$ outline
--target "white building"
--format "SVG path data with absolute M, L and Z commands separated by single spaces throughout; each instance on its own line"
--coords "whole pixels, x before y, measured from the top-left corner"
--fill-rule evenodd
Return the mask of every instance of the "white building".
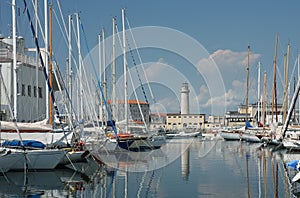
M 17 121 L 25 122 L 29 122 L 42 120 L 46 118 L 46 102 L 45 98 L 47 89 L 46 88 L 46 83 L 44 75 L 41 67 L 36 67 L 36 63 L 35 58 L 30 56 L 26 55 L 25 40 L 21 37 L 17 37 L 17 96 L 14 96 L 14 88 L 13 84 L 15 79 L 13 79 L 13 53 L 12 38 L 4 38 L 1 35 L 0 40 L 0 64 L 1 66 L 0 70 L 5 81 L 0 83 L 0 100 L 1 107 L 0 120 L 10 120 L 12 117 L 9 110 L 9 106 L 14 107 L 14 97 L 17 97 Z M 5 92 L 5 88 L 6 88 L 9 98 L 7 98 Z

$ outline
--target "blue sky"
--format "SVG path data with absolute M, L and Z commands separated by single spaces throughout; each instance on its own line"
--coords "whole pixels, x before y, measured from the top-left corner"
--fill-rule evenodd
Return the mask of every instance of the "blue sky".
M 167 1 L 160 1 L 156 0 L 148 1 L 129 0 L 125 1 L 106 1 L 64 0 L 60 2 L 66 20 L 69 13 L 80 12 L 81 20 L 87 34 L 88 44 L 91 48 L 97 45 L 97 37 L 102 27 L 106 28 L 107 35 L 111 35 L 111 18 L 115 16 L 120 24 L 121 8 L 126 8 L 126 14 L 132 27 L 155 26 L 168 27 L 182 32 L 198 41 L 211 55 L 220 69 L 226 90 L 226 98 L 227 110 L 235 110 L 237 105 L 244 102 L 245 94 L 245 81 L 246 71 L 245 59 L 247 55 L 247 46 L 251 45 L 250 86 L 250 102 L 255 102 L 257 93 L 257 62 L 261 61 L 262 71 L 267 71 L 268 81 L 268 90 L 271 90 L 273 70 L 273 60 L 275 44 L 275 35 L 278 31 L 279 39 L 278 56 L 277 60 L 279 73 L 283 76 L 283 55 L 286 51 L 288 39 L 291 43 L 290 72 L 291 77 L 295 61 L 300 48 L 300 11 L 300 2 L 296 1 L 250 1 L 231 0 L 223 1 L 219 0 Z M 190 78 L 195 87 L 196 97 L 191 97 L 191 113 L 205 113 L 210 114 L 210 107 L 207 103 L 209 92 L 203 79 L 197 75 L 196 76 L 193 69 L 187 71 Z M 183 60 L 174 58 L 170 53 L 153 52 L 145 50 L 142 54 L 142 58 L 147 62 L 168 64 L 178 68 L 180 64 L 188 64 Z M 171 102 L 173 95 L 160 90 L 158 85 L 156 90 L 158 94 L 157 101 L 169 112 L 175 112 L 180 111 L 178 101 Z M 2 34 L 9 35 L 9 29 L 11 10 L 10 6 L 11 2 L 6 0 L 0 2 L 1 19 L 0 24 Z M 54 43 L 56 50 L 55 54 L 60 65 L 64 65 L 67 49 L 57 28 L 55 34 Z M 19 31 L 22 36 L 30 38 L 30 32 L 23 11 L 23 1 L 15 0 L 21 9 L 21 15 L 19 19 Z M 277 77 L 279 90 L 278 97 L 280 101 L 282 96 L 280 77 Z M 58 13 L 57 1 L 53 0 L 54 10 Z M 29 38 L 26 44 L 34 46 Z M 39 1 L 41 10 L 43 1 Z M 270 91 L 267 98 L 271 98 Z M 84 56 L 87 50 L 83 50 Z M 121 23 L 118 27 L 121 29 Z

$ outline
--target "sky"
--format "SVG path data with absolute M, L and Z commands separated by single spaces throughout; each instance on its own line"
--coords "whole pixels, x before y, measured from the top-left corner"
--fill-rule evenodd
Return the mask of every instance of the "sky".
M 267 76 L 267 95 L 269 102 L 271 98 L 273 77 L 273 60 L 275 48 L 276 33 L 278 33 L 277 68 L 278 72 L 277 81 L 279 103 L 283 99 L 282 83 L 284 79 L 283 69 L 284 55 L 287 51 L 287 43 L 291 42 L 291 50 L 289 62 L 289 76 L 291 80 L 296 75 L 297 69 L 295 65 L 300 48 L 300 2 L 295 0 L 286 2 L 278 0 L 270 1 L 213 0 L 163 1 L 154 0 L 150 1 L 126 0 L 122 1 L 110 0 L 93 1 L 79 0 L 48 1 L 53 3 L 54 13 L 60 18 L 58 3 L 59 2 L 65 20 L 67 23 L 67 15 L 78 12 L 85 32 L 82 37 L 82 57 L 88 57 L 88 51 L 85 46 L 89 46 L 90 50 L 96 49 L 98 44 L 98 35 L 104 27 L 106 31 L 106 36 L 112 36 L 112 17 L 116 17 L 119 30 L 122 31 L 121 16 L 121 9 L 125 8 L 126 16 L 132 28 L 143 28 L 148 31 L 154 30 L 148 38 L 139 39 L 138 47 L 144 40 L 150 40 L 152 44 L 156 41 L 153 37 L 162 42 L 155 45 L 167 45 L 168 49 L 141 48 L 139 51 L 145 67 L 146 74 L 152 82 L 153 93 L 156 103 L 150 102 L 149 89 L 145 88 L 152 108 L 157 107 L 161 113 L 175 113 L 180 111 L 180 93 L 181 85 L 184 81 L 188 82 L 191 90 L 190 97 L 190 113 L 223 114 L 227 111 L 237 110 L 237 105 L 245 103 L 246 85 L 247 50 L 250 45 L 249 102 L 254 103 L 258 101 L 257 67 L 259 61 L 261 64 L 261 83 L 262 84 L 264 70 Z M 64 66 L 68 50 L 58 22 L 54 18 L 54 53 L 59 65 Z M 11 26 L 11 1 L 3 0 L 0 4 L 0 32 L 9 37 Z M 27 39 L 26 42 L 28 46 L 34 46 L 24 9 L 23 1 L 16 0 L 17 5 L 20 9 L 20 14 L 17 18 L 18 22 L 18 33 Z M 136 59 L 131 61 L 128 51 L 128 64 L 132 67 L 138 59 L 135 53 Z M 39 1 L 39 9 L 43 10 L 43 1 Z M 182 51 L 181 47 L 190 42 L 190 45 Z M 161 36 L 163 31 L 168 32 L 169 36 Z M 118 57 L 117 63 L 122 64 L 122 58 Z M 161 27 L 158 32 L 152 27 Z M 41 22 L 44 16 L 40 13 Z M 261 85 L 261 94 L 264 86 Z M 26 2 L 31 6 L 31 1 Z M 145 34 L 138 31 L 137 34 Z M 140 35 L 133 35 L 139 38 Z M 32 7 L 30 8 L 33 16 Z

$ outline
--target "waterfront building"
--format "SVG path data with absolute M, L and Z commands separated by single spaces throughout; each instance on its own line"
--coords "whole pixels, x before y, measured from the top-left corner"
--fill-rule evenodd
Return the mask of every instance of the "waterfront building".
M 167 114 L 165 113 L 158 114 L 156 113 L 152 113 L 150 116 L 150 128 L 151 130 L 164 129 L 166 128 L 166 120 Z
M 169 130 L 184 130 L 188 129 L 197 131 L 200 130 L 204 129 L 205 119 L 205 114 L 185 114 L 183 115 L 179 113 L 169 113 L 167 114 L 166 125 L 166 129 Z
M 166 125 L 165 129 L 168 130 L 193 130 L 197 131 L 202 129 L 204 128 L 205 120 L 205 114 L 190 114 L 189 109 L 189 95 L 190 89 L 189 91 L 188 83 L 184 82 L 182 85 L 181 92 L 181 112 L 179 113 L 168 113 L 166 117 Z
M 149 125 L 150 119 L 150 112 L 149 103 L 139 100 L 128 100 L 129 116 L 129 120 L 133 121 L 137 124 L 144 124 L 143 121 L 143 117 L 147 125 Z M 117 103 L 117 113 L 113 115 L 113 119 L 114 119 L 117 121 L 121 121 L 125 119 L 125 108 L 124 110 L 125 105 L 124 100 L 118 100 Z M 111 100 L 108 100 L 107 102 L 111 110 Z M 140 111 L 139 106 L 140 106 L 142 113 L 142 115 Z
M 205 129 L 210 130 L 218 129 L 225 126 L 226 122 L 225 116 L 211 115 L 207 117 L 209 118 L 208 119 L 206 123 L 205 124 Z
M 225 116 L 226 118 L 226 125 L 229 126 L 245 126 L 246 117 L 245 112 L 246 114 L 246 106 L 244 105 L 239 105 L 238 107 L 238 111 L 228 111 Z M 257 103 L 249 105 L 248 110 L 248 121 L 254 126 L 256 126 L 258 122 L 262 122 L 262 115 L 263 115 L 262 111 L 262 107 L 258 108 L 258 104 Z M 271 104 L 267 104 L 266 108 L 265 119 L 265 124 L 268 125 L 276 122 L 276 121 L 275 111 L 273 116 L 272 114 L 272 106 Z M 283 123 L 283 105 L 278 103 L 277 108 L 277 118 L 279 123 Z
M 42 68 L 36 61 L 34 57 L 28 55 L 29 51 L 25 46 L 25 41 L 23 37 L 17 37 L 17 62 L 16 79 L 14 79 L 13 56 L 13 42 L 11 37 L 5 38 L 1 34 L 0 39 L 0 62 L 1 68 L 0 68 L 4 81 L 0 85 L 0 101 L 1 107 L 0 116 L 0 120 L 7 121 L 13 117 L 10 113 L 9 107 L 14 107 L 14 97 L 16 97 L 17 109 L 13 109 L 13 111 L 17 111 L 16 116 L 17 114 L 16 120 L 20 122 L 29 122 L 38 121 L 42 120 L 46 118 L 46 97 L 45 99 L 47 89 L 46 88 L 46 83 Z M 17 82 L 17 95 L 14 95 L 14 80 L 18 81 Z M 6 97 L 5 88 L 9 97 L 9 98 Z

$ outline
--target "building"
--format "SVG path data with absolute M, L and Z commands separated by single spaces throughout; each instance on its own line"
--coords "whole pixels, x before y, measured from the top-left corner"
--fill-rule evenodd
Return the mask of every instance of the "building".
M 148 126 L 149 125 L 150 119 L 150 110 L 149 103 L 143 101 L 137 100 L 128 100 L 128 110 L 129 108 L 128 115 L 128 120 L 131 120 L 137 123 L 138 124 L 144 124 L 143 122 L 143 118 Z M 112 115 L 114 120 L 119 121 L 125 120 L 125 105 L 124 100 L 118 100 L 117 103 L 117 113 L 113 115 Z M 107 102 L 111 110 L 111 100 L 108 100 Z M 142 115 L 141 113 L 140 111 L 142 111 Z M 139 107 L 140 105 L 140 109 Z
M 41 66 L 36 66 L 38 65 L 33 57 L 29 56 L 26 48 L 25 47 L 25 41 L 23 37 L 17 37 L 17 62 L 16 79 L 14 79 L 13 56 L 13 42 L 11 37 L 5 38 L 2 36 L 0 36 L 0 57 L 1 73 L 4 79 L 4 82 L 1 82 L 0 89 L 0 101 L 1 107 L 0 120 L 10 120 L 12 116 L 9 109 L 14 107 L 14 99 L 16 96 L 16 103 L 17 109 L 13 109 L 13 111 L 16 111 L 16 120 L 20 122 L 29 122 L 42 120 L 46 118 L 46 91 L 48 91 L 46 88 L 46 83 L 42 68 Z M 14 82 L 17 82 L 17 95 L 14 95 Z M 8 92 L 5 94 L 5 90 Z M 8 99 L 6 95 L 6 94 L 8 95 Z
M 204 129 L 205 119 L 205 114 L 190 114 L 189 109 L 189 95 L 190 89 L 189 91 L 188 83 L 184 82 L 182 85 L 181 92 L 181 113 L 168 113 L 166 117 L 166 125 L 165 129 L 168 130 L 187 130 L 185 129 L 192 130 L 200 130 Z
M 239 105 L 238 107 L 238 111 L 228 111 L 225 116 L 226 118 L 226 125 L 229 126 L 243 126 L 245 125 L 246 117 L 246 105 Z M 262 119 L 263 112 L 262 108 L 260 105 L 258 109 L 258 104 L 256 103 L 248 106 L 248 120 L 253 126 L 257 125 L 258 121 L 262 123 L 263 123 L 263 117 Z M 265 124 L 268 125 L 271 123 L 275 123 L 276 121 L 276 114 L 272 115 L 272 107 L 271 103 L 266 105 L 265 116 Z M 278 103 L 277 108 L 277 122 L 282 123 L 283 123 L 283 105 Z
M 166 125 L 166 130 L 182 130 L 189 129 L 196 130 L 200 130 L 204 129 L 205 119 L 205 114 L 184 114 L 184 115 L 177 113 L 169 113 L 167 114 Z
M 154 113 L 150 115 L 150 128 L 151 130 L 164 129 L 166 128 L 166 120 L 167 114 L 163 113 L 159 114 L 155 113 Z
M 210 115 L 208 118 L 207 122 L 205 124 L 205 129 L 210 130 L 218 129 L 222 127 L 226 126 L 226 121 L 225 116 L 218 116 Z

